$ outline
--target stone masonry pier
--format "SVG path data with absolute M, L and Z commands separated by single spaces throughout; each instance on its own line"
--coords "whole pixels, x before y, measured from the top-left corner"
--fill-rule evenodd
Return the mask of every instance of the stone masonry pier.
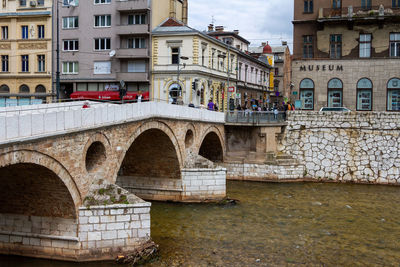
M 225 158 L 225 143 L 224 114 L 210 111 L 152 102 L 120 105 L 92 103 L 90 108 L 83 110 L 81 101 L 67 104 L 15 107 L 0 111 L 0 204 L 0 253 L 78 261 L 113 259 L 120 254 L 128 253 L 150 239 L 150 204 L 144 200 L 199 201 L 219 200 L 225 196 L 226 169 L 216 166 Z

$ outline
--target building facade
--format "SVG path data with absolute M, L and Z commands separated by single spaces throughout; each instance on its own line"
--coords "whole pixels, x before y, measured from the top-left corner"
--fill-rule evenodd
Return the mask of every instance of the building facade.
M 285 100 L 289 101 L 291 92 L 291 57 L 289 48 L 286 41 L 282 41 L 282 46 L 271 46 L 267 43 L 263 43 L 258 47 L 250 47 L 249 50 L 250 54 L 255 58 L 259 58 L 264 55 L 273 55 L 273 66 L 271 78 L 272 80 L 270 84 L 269 91 L 270 102 L 276 104 L 281 104 Z
M 131 0 L 127 1 L 107 0 L 72 1 L 65 0 L 60 4 L 58 0 L 60 12 L 59 16 L 60 32 L 59 36 L 60 48 L 60 57 L 59 64 L 61 80 L 60 93 L 60 98 L 68 98 L 72 92 L 81 91 L 96 91 L 119 90 L 122 85 L 126 86 L 127 91 L 149 92 L 150 85 L 151 31 L 153 24 L 172 16 L 187 20 L 187 1 L 177 0 L 166 1 L 158 0 Z M 56 69 L 57 61 L 55 56 L 54 69 Z M 56 30 L 53 36 L 57 36 Z M 54 51 L 58 50 L 55 46 Z
M 292 94 L 299 100 L 297 104 L 307 110 L 317 110 L 323 107 L 337 107 L 344 106 L 352 110 L 365 111 L 400 111 L 400 105 L 400 33 L 400 8 L 397 1 L 385 0 L 359 1 L 353 0 L 344 2 L 337 0 L 314 1 L 310 0 L 294 0 L 294 50 L 292 72 L 294 85 Z
M 170 18 L 162 23 L 152 31 L 153 41 L 153 56 L 152 61 L 153 67 L 152 74 L 152 99 L 170 103 L 187 105 L 192 104 L 198 107 L 206 107 L 210 99 L 217 104 L 219 111 L 227 110 L 229 99 L 234 99 L 236 92 L 235 86 L 236 82 L 238 51 L 226 44 L 204 33 L 189 27 L 185 25 L 181 22 Z M 233 86 L 232 93 L 227 89 Z
M 1 61 L 0 84 L 0 107 L 5 106 L 26 105 L 50 101 L 52 89 L 51 85 L 52 39 L 52 0 L 36 0 L 30 1 L 18 0 L 3 0 L 0 5 L 0 47 Z
M 238 30 L 230 31 L 225 31 L 223 26 L 214 27 L 211 23 L 208 27 L 207 35 L 211 36 L 219 40 L 237 50 L 238 57 L 236 83 L 236 91 L 234 105 L 237 108 L 239 104 L 243 108 L 249 108 L 253 105 L 261 106 L 265 106 L 269 98 L 270 78 L 272 77 L 271 72 L 273 62 L 272 57 L 269 61 L 266 57 L 263 61 L 263 57 L 254 57 L 249 54 L 249 46 L 250 42 L 240 36 Z

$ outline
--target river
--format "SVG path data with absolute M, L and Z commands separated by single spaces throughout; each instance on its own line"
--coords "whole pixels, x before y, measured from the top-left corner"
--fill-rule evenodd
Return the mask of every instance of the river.
M 349 266 L 398 266 L 400 261 L 400 187 L 367 185 L 300 183 L 262 183 L 229 181 L 227 187 L 228 197 L 240 200 L 239 205 L 154 203 L 151 210 L 152 228 L 152 237 L 160 246 L 161 253 L 158 259 L 145 267 L 174 266 Z M 0 255 L 0 266 L 31 267 L 108 267 L 117 265 L 111 262 L 78 264 Z

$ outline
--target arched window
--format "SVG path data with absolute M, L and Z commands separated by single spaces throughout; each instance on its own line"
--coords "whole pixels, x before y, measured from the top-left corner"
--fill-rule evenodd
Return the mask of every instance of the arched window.
M 21 85 L 19 89 L 19 92 L 22 93 L 28 93 L 29 95 L 30 91 L 30 90 L 28 86 L 24 84 L 25 85 Z
M 8 86 L 4 84 L 0 86 L 0 93 L 6 94 L 11 92 L 10 91 L 10 90 Z
M 343 84 L 341 80 L 336 78 L 332 78 L 328 83 L 328 107 L 342 107 L 343 105 Z
M 42 85 L 38 85 L 37 87 L 36 85 L 35 92 L 36 93 L 46 93 L 46 88 Z
M 390 79 L 387 85 L 387 110 L 390 111 L 400 111 L 400 79 L 398 78 L 392 78 L 394 79 Z
M 172 104 L 178 104 L 178 99 L 180 95 L 181 97 L 181 88 L 179 84 L 175 83 L 169 87 L 169 103 Z
M 361 78 L 357 83 L 357 110 L 365 111 L 369 111 L 372 110 L 372 91 L 373 85 L 371 81 L 367 78 Z
M 299 89 L 300 87 L 300 99 L 302 102 L 302 109 L 309 110 L 313 110 L 314 108 L 314 82 L 310 79 L 306 78 L 301 81 L 300 84 Z

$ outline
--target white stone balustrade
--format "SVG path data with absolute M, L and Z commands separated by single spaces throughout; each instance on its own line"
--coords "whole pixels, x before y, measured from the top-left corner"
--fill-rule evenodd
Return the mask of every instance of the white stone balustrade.
M 70 103 L 63 103 L 0 108 L 0 144 L 16 141 L 20 141 L 27 138 L 36 138 L 84 130 L 99 127 L 152 118 L 162 118 L 217 123 L 224 123 L 224 113 L 217 112 L 158 102 L 147 102 L 117 105 L 119 104 L 89 102 L 90 108 L 82 108 L 84 102 L 74 102 Z

